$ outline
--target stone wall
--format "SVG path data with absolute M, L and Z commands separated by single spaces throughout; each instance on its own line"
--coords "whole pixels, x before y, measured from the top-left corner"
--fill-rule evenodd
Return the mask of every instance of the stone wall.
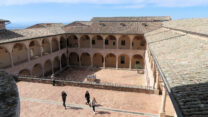
M 93 83 L 87 83 L 81 82 L 69 81 L 57 80 L 56 83 L 57 85 L 62 86 L 74 86 L 90 88 L 102 89 L 111 90 L 121 91 L 134 92 L 143 93 L 154 94 L 154 90 L 151 89 L 153 88 L 143 87 L 135 87 L 125 86 L 109 84 Z M 21 81 L 33 82 L 42 83 L 51 84 L 51 80 L 49 79 L 35 78 L 31 78 L 19 77 L 18 80 Z

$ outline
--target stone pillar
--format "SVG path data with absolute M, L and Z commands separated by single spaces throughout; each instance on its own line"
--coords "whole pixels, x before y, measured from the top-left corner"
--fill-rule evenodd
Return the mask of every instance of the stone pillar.
M 120 39 L 116 38 L 116 42 L 117 46 L 116 44 L 116 49 L 119 49 L 119 40 Z
M 165 109 L 166 97 L 167 93 L 164 85 L 163 83 L 162 90 L 162 99 L 160 111 L 160 117 L 165 117 Z
M 133 69 L 131 67 L 132 60 L 131 62 L 132 57 L 130 55 L 129 60 L 129 70 Z
M 105 57 L 103 57 L 103 67 L 105 70 Z
M 79 56 L 79 66 L 81 66 L 81 56 Z
M 11 62 L 11 67 L 14 67 L 13 57 L 12 53 L 9 53 Z
M 42 71 L 42 75 L 45 76 L 45 72 L 44 74 L 45 71 L 43 67 Z
M 60 69 L 61 71 L 62 69 L 62 64 L 61 63 L 62 63 L 60 58 Z
M 92 38 L 90 36 L 90 48 L 92 48 Z
M 133 38 L 130 38 L 130 49 L 132 49 L 132 46 Z
M 116 69 L 118 69 L 118 56 L 116 56 Z
M 156 82 L 154 86 L 155 86 L 154 89 L 155 87 L 154 93 L 158 95 L 159 95 L 159 74 L 157 70 L 156 73 Z
M 105 39 L 103 39 L 103 49 L 105 49 Z
M 78 48 L 80 48 L 80 36 L 78 39 Z
M 44 47 L 40 46 L 40 52 L 42 58 L 43 52 L 43 48 Z
M 30 61 L 30 48 L 27 48 L 27 53 L 29 63 Z
M 52 74 L 54 74 L 54 64 L 52 60 Z
M 91 61 L 91 67 L 93 67 L 93 56 L 90 57 Z

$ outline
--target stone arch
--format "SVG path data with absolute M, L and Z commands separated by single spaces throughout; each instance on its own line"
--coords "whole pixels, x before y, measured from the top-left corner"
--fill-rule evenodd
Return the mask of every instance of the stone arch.
M 60 49 L 63 49 L 67 47 L 67 42 L 65 38 L 63 37 L 61 37 L 60 40 Z
M 76 35 L 70 35 L 67 39 L 67 41 L 68 47 L 73 48 L 77 48 L 78 46 L 78 39 Z
M 142 66 L 137 66 L 140 68 L 141 67 L 142 70 L 144 67 L 144 60 L 142 56 L 137 54 L 133 56 L 131 62 L 131 67 L 134 69 L 136 69 L 136 65 L 138 65 L 138 64 Z
M 30 76 L 31 75 L 30 70 L 26 69 L 22 69 L 24 70 L 20 70 L 18 74 L 20 76 Z
M 88 35 L 84 35 L 80 37 L 80 48 L 90 48 L 90 37 Z
M 118 58 L 118 68 L 129 68 L 129 64 L 130 60 L 128 55 L 124 54 L 121 54 Z
M 4 68 L 11 67 L 11 60 L 9 51 L 5 48 L 0 46 L 0 68 Z
M 67 65 L 67 58 L 65 54 L 62 54 L 61 59 L 61 64 L 62 68 L 66 67 Z
M 69 64 L 72 65 L 79 65 L 79 55 L 77 53 L 73 52 L 71 54 L 70 52 L 69 59 Z
M 91 58 L 89 53 L 82 53 L 80 59 L 81 57 L 81 65 L 84 66 L 90 66 L 91 64 Z
M 129 36 L 125 35 L 124 35 L 120 37 L 119 40 L 119 47 L 117 48 L 122 49 L 130 49 L 130 40 Z
M 141 50 L 145 50 L 146 48 L 146 40 L 145 40 L 143 35 L 138 35 L 136 36 L 135 36 L 132 42 L 132 48 L 134 49 Z
M 21 43 L 16 43 L 13 47 L 12 51 L 12 55 L 14 64 L 15 65 L 25 62 L 28 60 L 28 56 L 26 55 L 28 55 L 26 45 L 25 45 Z
M 111 53 L 110 53 L 106 55 L 105 58 L 105 67 L 114 67 L 115 69 L 116 65 L 116 55 Z
M 46 55 L 50 53 L 51 53 L 50 47 L 50 43 L 48 39 L 43 39 L 42 42 L 42 51 L 43 53 L 41 54 Z
M 104 45 L 102 36 L 98 35 L 97 35 L 93 37 L 92 40 L 92 47 L 95 48 L 103 48 L 103 43 Z
M 61 70 L 60 69 L 60 61 L 58 56 L 54 58 L 53 64 L 53 68 L 54 72 Z
M 57 38 L 52 38 L 52 45 L 51 43 L 52 47 L 52 52 L 58 51 L 59 50 L 59 46 Z
M 46 60 L 46 62 L 44 64 L 44 76 L 48 76 L 52 74 L 52 65 L 51 60 Z
M 35 64 L 32 69 L 32 75 L 35 76 L 39 77 L 43 75 L 43 70 L 41 64 Z
M 109 35 L 105 40 L 105 48 L 108 49 L 116 49 L 116 37 L 112 35 Z
M 100 53 L 95 53 L 93 56 L 93 66 L 96 67 L 103 67 L 104 58 L 103 57 Z
M 41 50 L 40 45 L 37 40 L 34 40 L 30 42 L 29 45 L 29 49 L 30 57 L 31 59 L 35 59 L 39 57 L 40 55 L 41 57 Z

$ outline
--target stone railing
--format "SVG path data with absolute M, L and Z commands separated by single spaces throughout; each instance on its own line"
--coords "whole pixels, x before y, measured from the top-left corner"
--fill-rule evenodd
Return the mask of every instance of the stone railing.
M 117 84 L 109 83 L 103 83 L 87 82 L 70 81 L 68 80 L 56 80 L 56 84 L 60 86 L 74 86 L 90 88 L 102 89 L 111 90 L 122 91 L 133 92 L 146 93 L 150 94 L 154 94 L 154 90 L 153 87 L 139 86 L 133 86 Z M 33 82 L 42 83 L 51 84 L 51 80 L 50 77 L 44 78 L 38 78 L 34 76 L 19 76 L 18 79 L 18 81 L 22 81 Z

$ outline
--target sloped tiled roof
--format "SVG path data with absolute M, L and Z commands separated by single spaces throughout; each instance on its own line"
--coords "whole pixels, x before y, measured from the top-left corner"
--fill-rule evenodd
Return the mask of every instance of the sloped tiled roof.
M 63 27 L 65 25 L 61 23 L 39 23 L 41 24 L 36 24 L 29 27 L 28 26 L 28 30 L 30 28 L 41 28 L 54 27 Z
M 89 22 L 88 25 L 80 23 L 78 24 L 74 24 L 74 23 L 70 25 L 70 24 L 66 26 L 65 27 L 66 32 L 71 33 L 99 33 L 116 34 L 143 34 L 150 31 L 154 30 L 162 26 L 160 22 Z
M 207 99 L 208 95 L 208 37 L 200 37 L 200 35 L 195 35 L 188 33 L 183 33 L 175 30 L 171 30 L 167 28 L 162 28 L 145 34 L 149 49 L 150 49 L 162 72 L 165 77 L 164 82 L 167 81 L 166 85 L 170 90 L 174 97 L 180 110 L 181 110 L 184 117 L 203 117 L 208 115 L 208 103 Z M 174 21 L 178 23 L 174 25 L 175 28 L 178 27 L 181 29 L 186 30 L 186 26 L 184 29 L 182 26 L 184 22 Z M 189 20 L 190 22 L 186 24 L 196 23 L 192 28 L 193 30 L 195 26 L 201 25 L 200 21 L 198 25 L 196 21 Z M 208 27 L 206 25 L 205 27 L 201 26 L 199 30 L 207 29 Z M 168 25 L 172 26 L 170 22 L 166 22 L 165 25 L 170 24 Z
M 170 22 L 165 22 L 163 25 L 166 27 L 177 29 L 187 31 L 198 33 L 208 35 L 208 18 L 199 18 L 197 19 L 188 19 L 178 20 L 168 21 Z
M 62 28 L 58 27 L 56 27 L 51 28 L 38 28 L 26 29 L 10 30 L 5 30 L 0 32 L 0 43 L 6 43 L 14 41 L 18 41 L 34 38 L 44 37 L 48 36 L 61 34 L 65 34 L 65 32 Z
M 127 22 L 125 21 L 130 22 L 135 22 L 133 21 L 138 22 L 148 22 L 163 21 L 167 21 L 171 20 L 170 16 L 148 16 L 150 17 L 146 16 L 148 17 L 95 17 L 90 20 L 93 21 L 100 21 L 98 22 L 102 21 L 107 22 L 107 21 L 114 22 L 118 22 L 116 21 L 121 22 Z

